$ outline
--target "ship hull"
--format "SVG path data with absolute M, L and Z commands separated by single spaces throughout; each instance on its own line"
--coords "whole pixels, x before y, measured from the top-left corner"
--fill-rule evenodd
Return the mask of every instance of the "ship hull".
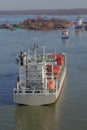
M 75 25 L 75 29 L 83 29 L 85 27 L 81 25 L 77 25 L 76 27 Z
M 59 86 L 56 92 L 55 93 L 45 94 L 44 95 L 42 94 L 38 95 L 40 94 L 32 94 L 34 95 L 30 94 L 32 95 L 28 94 L 22 94 L 18 93 L 17 95 L 17 93 L 13 93 L 14 101 L 15 103 L 20 104 L 32 106 L 37 106 L 50 104 L 55 103 L 55 102 L 58 98 L 60 94 L 63 84 L 64 81 L 66 76 L 66 66 L 63 71 L 62 76 L 61 75 Z
M 63 36 L 62 39 L 69 39 L 69 36 Z

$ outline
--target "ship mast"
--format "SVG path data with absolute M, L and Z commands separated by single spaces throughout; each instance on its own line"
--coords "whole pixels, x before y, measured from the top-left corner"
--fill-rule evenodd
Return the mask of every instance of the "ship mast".
M 45 51 L 47 47 L 48 46 L 42 46 L 43 50 L 43 61 L 47 60 L 46 59 L 46 55 L 45 57 L 46 51 Z
M 32 47 L 32 51 L 34 51 L 34 59 L 36 62 L 36 49 L 38 48 L 38 44 L 36 44 L 34 43 Z

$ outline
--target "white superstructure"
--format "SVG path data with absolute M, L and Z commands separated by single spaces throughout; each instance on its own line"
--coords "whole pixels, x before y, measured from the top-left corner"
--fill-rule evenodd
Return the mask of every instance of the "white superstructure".
M 83 27 L 83 19 L 80 17 L 79 16 L 76 20 L 75 25 L 75 29 L 83 29 L 84 25 Z
M 30 105 L 32 106 L 43 105 L 50 104 L 55 102 L 59 95 L 66 75 L 66 57 L 65 53 L 58 54 L 50 53 L 45 53 L 45 49 L 44 47 L 43 51 L 44 49 L 43 54 L 36 54 L 36 48 L 34 48 L 34 56 L 27 55 L 26 53 L 21 52 L 19 58 L 19 73 L 18 80 L 14 89 L 13 94 L 14 102 L 18 104 Z

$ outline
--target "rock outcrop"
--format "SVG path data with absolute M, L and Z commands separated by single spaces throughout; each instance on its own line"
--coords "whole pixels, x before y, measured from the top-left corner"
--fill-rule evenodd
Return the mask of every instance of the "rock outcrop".
M 68 27 L 72 26 L 73 22 L 67 20 L 61 19 L 54 19 L 56 18 L 49 19 L 45 18 L 47 17 L 43 18 L 40 16 L 38 17 L 37 18 L 37 19 L 32 18 L 34 19 L 27 19 L 23 21 L 20 25 L 21 27 L 27 29 L 42 30 L 50 30 L 59 29 L 70 28 Z

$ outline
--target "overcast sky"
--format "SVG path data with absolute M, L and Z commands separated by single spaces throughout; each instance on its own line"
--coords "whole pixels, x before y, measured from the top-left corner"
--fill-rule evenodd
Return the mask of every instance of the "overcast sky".
M 78 8 L 87 8 L 87 0 L 0 0 L 0 10 L 20 10 L 35 9 L 63 9 Z

